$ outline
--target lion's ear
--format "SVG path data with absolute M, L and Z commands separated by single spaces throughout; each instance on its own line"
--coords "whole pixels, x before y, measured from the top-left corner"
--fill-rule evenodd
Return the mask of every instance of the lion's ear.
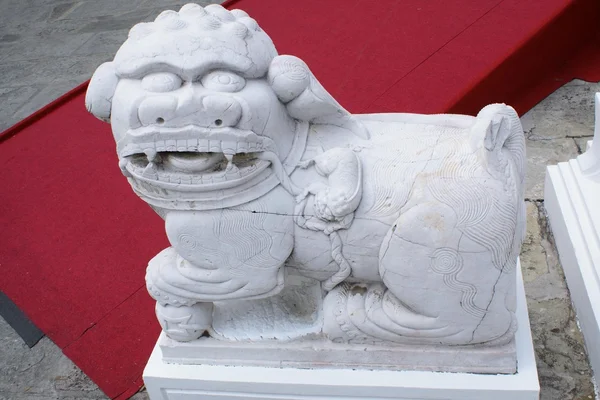
M 105 62 L 97 68 L 92 77 L 88 86 L 85 99 L 85 104 L 88 111 L 99 119 L 106 122 L 110 122 L 112 102 L 112 98 L 115 92 L 118 80 L 113 62 Z
M 274 58 L 269 68 L 268 75 L 268 81 L 281 102 L 286 104 L 289 115 L 297 119 L 317 124 L 330 124 L 347 129 L 363 139 L 369 139 L 369 134 L 364 125 L 343 108 L 324 88 L 313 75 L 307 65 L 300 59 L 294 56 L 282 55 Z

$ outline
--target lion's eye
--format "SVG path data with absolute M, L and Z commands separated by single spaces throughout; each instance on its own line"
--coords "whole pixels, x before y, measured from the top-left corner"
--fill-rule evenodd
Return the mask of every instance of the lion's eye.
M 152 92 L 167 92 L 175 90 L 182 86 L 182 81 L 180 77 L 175 74 L 166 72 L 159 73 L 155 73 L 145 76 L 142 80 L 142 89 Z
M 212 71 L 204 76 L 201 80 L 202 85 L 206 88 L 210 90 L 226 92 L 237 92 L 244 88 L 245 84 L 245 79 L 234 73 L 227 71 Z

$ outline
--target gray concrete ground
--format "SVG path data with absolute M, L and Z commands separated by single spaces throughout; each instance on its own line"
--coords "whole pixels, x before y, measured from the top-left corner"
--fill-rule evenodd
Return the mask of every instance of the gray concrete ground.
M 528 141 L 528 180 L 527 187 L 528 233 L 522 251 L 522 263 L 543 400 L 585 400 L 594 398 L 594 389 L 584 343 L 578 327 L 544 208 L 543 189 L 545 166 L 570 159 L 580 153 L 593 133 L 593 94 L 600 89 L 600 84 L 574 81 L 564 86 L 535 107 L 522 118 Z M 112 0 L 80 1 L 58 0 L 1 0 L 0 15 L 0 130 L 7 128 L 90 77 L 96 66 L 111 58 L 133 24 L 156 16 L 162 9 L 178 7 L 185 2 L 166 0 Z M 104 394 L 46 337 L 30 350 L 0 317 L 0 400 L 27 399 L 37 400 L 60 399 L 105 399 Z M 143 391 L 135 396 L 136 400 L 148 398 Z
M 166 0 L 95 0 L 85 1 L 63 0 L 1 0 L 0 5 L 0 131 L 4 130 L 89 78 L 98 65 L 112 58 L 120 45 L 126 39 L 128 30 L 137 22 L 150 21 L 165 9 L 177 9 L 188 1 Z M 200 4 L 221 3 L 222 0 L 195 0 Z
M 545 166 L 573 158 L 586 149 L 584 143 L 593 136 L 594 120 L 594 93 L 600 90 L 600 84 L 575 80 L 563 86 L 523 116 L 522 120 L 527 139 L 528 163 L 527 187 L 526 192 L 528 233 L 522 249 L 521 258 L 539 376 L 542 390 L 541 399 L 572 400 L 592 399 L 594 395 L 591 373 L 582 336 L 578 327 L 550 228 L 544 206 L 543 192 Z

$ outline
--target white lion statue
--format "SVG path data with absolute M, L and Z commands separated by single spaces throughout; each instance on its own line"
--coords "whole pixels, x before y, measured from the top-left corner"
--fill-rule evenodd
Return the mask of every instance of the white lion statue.
M 499 103 L 484 107 L 478 115 L 350 114 L 332 98 L 300 58 L 279 54 L 268 36 L 245 11 L 189 4 L 176 11 L 164 11 L 152 22 L 135 25 L 112 61 L 102 64 L 96 71 L 87 90 L 86 106 L 93 115 L 111 124 L 121 168 L 135 192 L 164 219 L 170 246 L 149 262 L 146 281 L 150 295 L 157 301 L 157 317 L 169 338 L 188 342 L 206 334 L 221 340 L 295 340 L 310 335 L 338 343 L 454 345 L 504 345 L 512 340 L 516 329 L 515 310 L 516 266 L 524 231 L 524 184 L 525 148 L 522 127 L 514 109 Z

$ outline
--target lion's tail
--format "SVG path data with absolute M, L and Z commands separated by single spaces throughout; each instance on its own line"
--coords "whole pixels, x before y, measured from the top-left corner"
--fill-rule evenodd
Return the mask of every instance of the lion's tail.
M 525 206 L 524 201 L 526 165 L 526 148 L 524 132 L 517 112 L 511 107 L 504 104 L 492 104 L 485 107 L 478 113 L 476 121 L 471 130 L 471 138 L 474 149 L 481 149 L 488 169 L 502 176 L 503 180 L 513 187 L 518 200 L 521 204 L 523 209 L 519 218 L 524 218 Z
M 485 155 L 488 165 L 495 167 L 498 170 L 504 170 L 507 166 L 507 155 L 512 160 L 518 180 L 519 191 L 522 195 L 524 191 L 526 164 L 525 138 L 519 116 L 513 108 L 504 104 L 492 104 L 485 107 L 478 113 L 476 122 L 472 129 L 472 139 L 476 147 L 484 146 L 485 150 Z

